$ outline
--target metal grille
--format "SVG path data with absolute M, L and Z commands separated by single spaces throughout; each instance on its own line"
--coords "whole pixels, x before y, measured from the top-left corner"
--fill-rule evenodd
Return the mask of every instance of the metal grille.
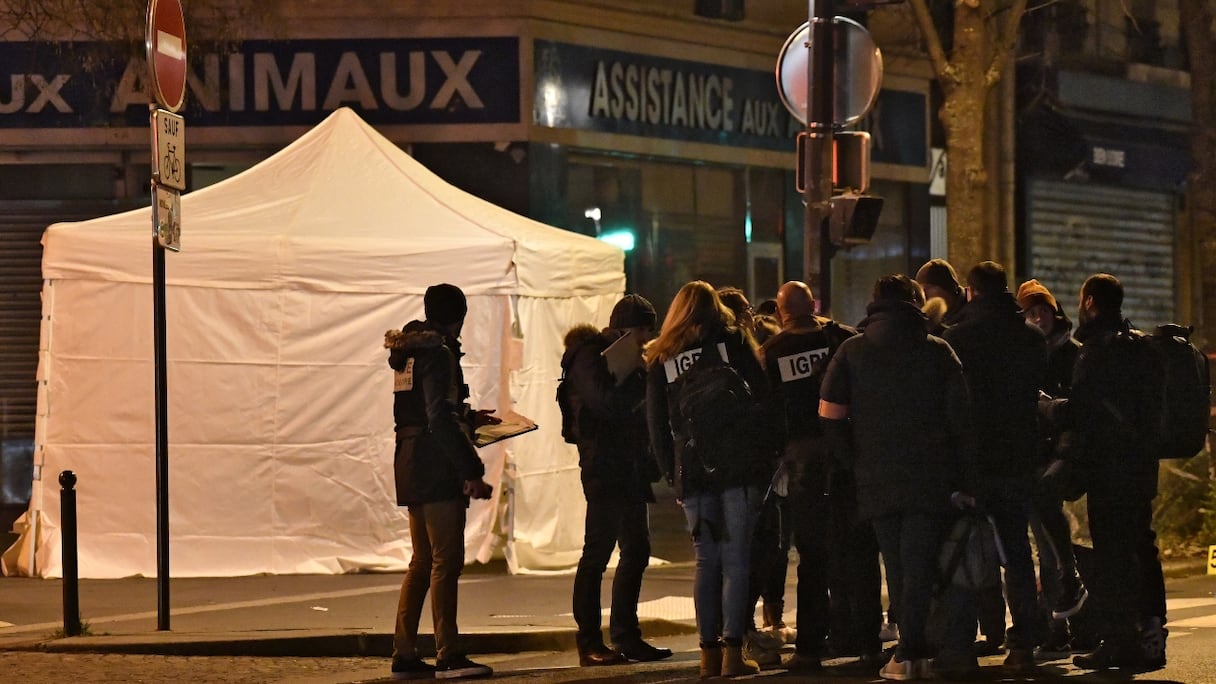
M 1122 188 L 1034 180 L 1030 184 L 1028 218 L 1031 259 L 1029 275 L 1040 280 L 1051 290 L 1070 317 L 1075 317 L 1077 296 L 1086 277 L 1097 272 L 1111 273 L 1121 281 L 1125 290 L 1123 313 L 1138 327 L 1146 330 L 1160 324 L 1174 321 L 1176 309 L 1174 272 L 1175 254 L 1175 202 L 1172 195 Z

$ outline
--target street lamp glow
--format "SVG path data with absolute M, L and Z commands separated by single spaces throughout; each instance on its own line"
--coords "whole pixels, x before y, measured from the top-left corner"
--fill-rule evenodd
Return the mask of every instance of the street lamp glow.
M 599 237 L 600 240 L 618 247 L 627 253 L 634 249 L 636 240 L 633 231 L 626 229 L 620 229 L 618 230 L 612 230 L 602 233 Z

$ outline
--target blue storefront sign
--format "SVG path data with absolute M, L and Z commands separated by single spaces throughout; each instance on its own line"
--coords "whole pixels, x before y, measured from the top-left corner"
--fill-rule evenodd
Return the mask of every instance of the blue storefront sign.
M 516 123 L 520 121 L 519 40 L 515 37 L 249 41 L 234 46 L 191 42 L 185 115 L 192 126 L 314 125 L 335 109 L 349 105 L 372 124 L 465 124 Z M 0 42 L 0 128 L 50 128 L 112 126 L 148 126 L 149 76 L 140 46 L 117 43 L 36 43 Z
M 534 121 L 537 125 L 774 150 L 793 150 L 793 136 L 799 129 L 779 100 L 773 73 L 538 40 L 534 45 L 535 65 Z
M 744 69 L 538 40 L 534 48 L 535 86 L 533 120 L 536 125 L 742 147 L 794 152 L 794 137 L 802 128 L 780 102 L 774 72 Z M 881 91 L 875 109 L 860 125 L 874 135 L 873 162 L 922 167 L 927 166 L 926 123 L 927 98 L 924 93 L 885 89 Z

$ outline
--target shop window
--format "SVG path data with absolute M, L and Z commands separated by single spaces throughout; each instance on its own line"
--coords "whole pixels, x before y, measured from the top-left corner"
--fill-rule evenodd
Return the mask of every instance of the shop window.
M 63 200 L 86 199 L 112 199 L 115 195 L 115 188 L 122 175 L 117 167 L 105 164 L 19 164 L 15 165 L 0 165 L 0 200 Z

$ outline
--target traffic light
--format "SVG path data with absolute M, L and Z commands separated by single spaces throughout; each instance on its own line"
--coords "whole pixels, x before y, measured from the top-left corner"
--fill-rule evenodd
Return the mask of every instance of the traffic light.
M 832 135 L 833 161 L 832 174 L 834 187 L 841 190 L 852 190 L 862 194 L 869 189 L 870 181 L 870 134 L 866 132 L 837 132 Z M 815 158 L 823 147 L 821 139 L 813 139 L 805 132 L 800 132 L 796 138 L 797 148 L 796 189 L 800 193 L 805 192 L 809 173 L 815 162 Z
M 852 191 L 833 196 L 829 201 L 831 212 L 828 218 L 829 230 L 829 240 L 832 244 L 843 248 L 868 243 L 876 230 L 883 202 L 881 197 L 859 194 Z

